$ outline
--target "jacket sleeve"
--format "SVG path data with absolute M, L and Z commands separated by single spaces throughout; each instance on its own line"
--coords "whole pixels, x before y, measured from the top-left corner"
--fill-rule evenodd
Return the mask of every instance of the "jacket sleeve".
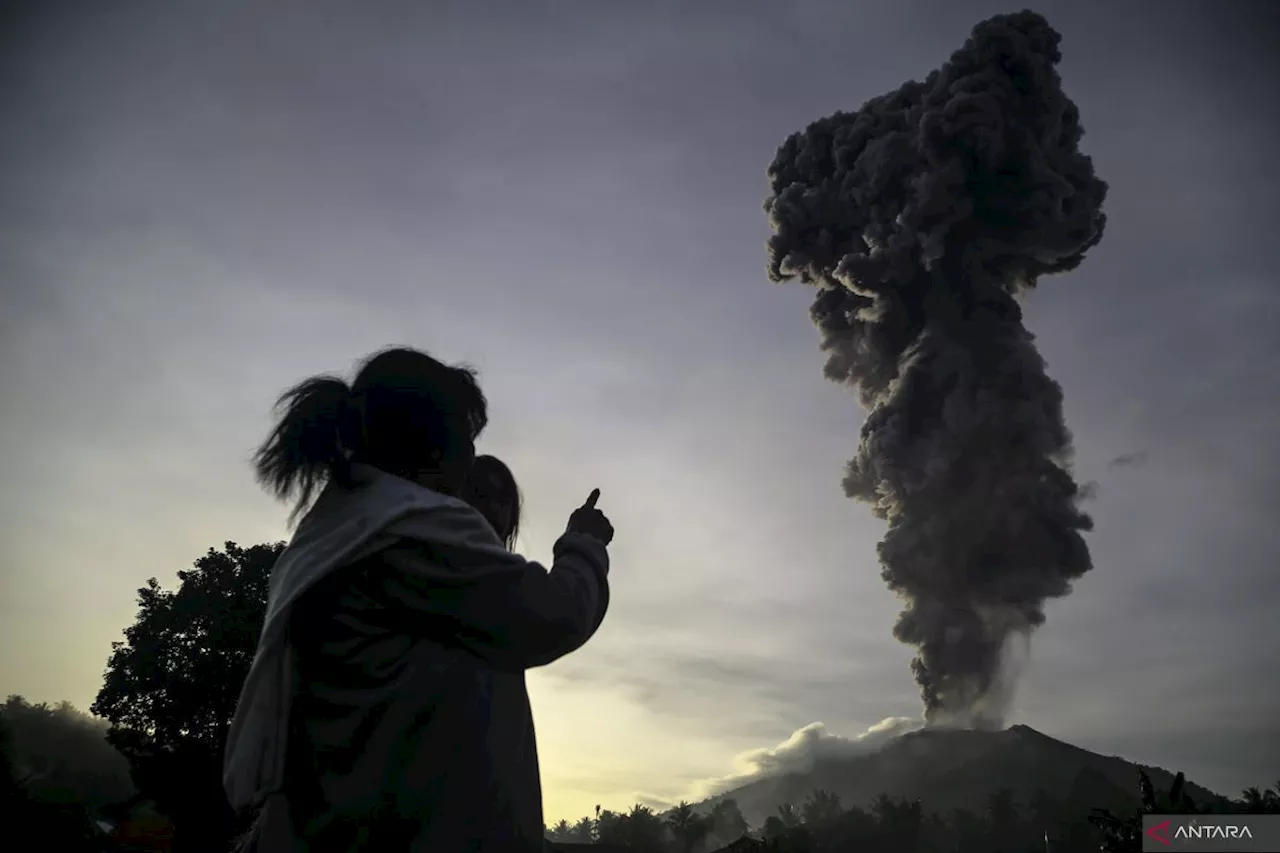
M 599 628 L 608 607 L 608 553 L 604 543 L 583 534 L 566 533 L 555 543 L 550 571 L 537 563 L 497 549 L 458 548 L 405 541 L 388 548 L 382 555 L 387 572 L 382 584 L 393 607 L 409 610 L 410 624 L 420 625 L 423 631 L 458 642 L 497 668 L 516 670 L 545 665 L 581 647 Z

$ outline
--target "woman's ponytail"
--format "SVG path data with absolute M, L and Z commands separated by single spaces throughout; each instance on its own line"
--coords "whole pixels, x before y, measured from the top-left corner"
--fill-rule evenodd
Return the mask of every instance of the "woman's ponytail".
M 255 454 L 254 461 L 257 478 L 264 487 L 284 501 L 296 496 L 293 518 L 305 510 L 318 489 L 331 479 L 346 481 L 350 455 L 358 451 L 362 433 L 361 418 L 350 387 L 342 379 L 332 376 L 318 376 L 307 380 L 288 390 L 279 399 L 276 407 L 280 414 L 275 428 Z
M 330 482 L 350 487 L 351 464 L 365 464 L 449 494 L 457 492 L 474 457 L 474 442 L 487 423 L 487 403 L 472 370 L 442 363 L 423 352 L 405 347 L 395 347 L 376 352 L 362 361 L 352 386 L 332 375 L 313 377 L 286 391 L 277 402 L 279 420 L 253 459 L 258 481 L 282 500 L 296 499 L 293 518 L 305 511 L 319 488 Z

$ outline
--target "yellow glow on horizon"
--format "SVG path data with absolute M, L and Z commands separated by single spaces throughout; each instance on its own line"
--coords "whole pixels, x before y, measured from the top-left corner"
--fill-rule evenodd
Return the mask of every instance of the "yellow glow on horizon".
M 629 809 L 636 801 L 654 798 L 675 802 L 687 794 L 690 780 L 725 772 L 731 756 L 723 743 L 679 731 L 649 711 L 622 690 L 571 684 L 535 670 L 528 679 L 535 720 L 542 777 L 545 820 L 550 826 L 563 818 L 571 822 L 594 813 L 595 804 L 614 810 Z

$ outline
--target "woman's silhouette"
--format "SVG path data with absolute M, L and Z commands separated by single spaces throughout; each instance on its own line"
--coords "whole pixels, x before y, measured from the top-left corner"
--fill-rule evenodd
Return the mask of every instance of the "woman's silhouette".
M 248 842 L 259 851 L 542 851 L 544 833 L 537 753 L 523 671 L 578 649 L 597 630 L 608 605 L 607 567 L 612 526 L 594 505 L 599 490 L 571 515 L 550 570 L 512 554 L 482 515 L 458 497 L 474 460 L 474 442 L 487 422 L 487 405 L 473 374 L 410 349 L 392 349 L 367 358 L 351 386 L 332 376 L 307 380 L 281 397 L 283 415 L 256 457 L 259 479 L 283 499 L 297 494 L 298 529 L 272 573 L 267 617 L 228 739 L 223 779 L 233 807 L 261 810 Z

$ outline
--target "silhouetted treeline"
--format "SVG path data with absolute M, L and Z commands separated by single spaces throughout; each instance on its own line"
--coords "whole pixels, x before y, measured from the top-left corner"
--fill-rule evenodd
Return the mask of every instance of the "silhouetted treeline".
M 610 844 L 637 850 L 674 851 L 685 853 L 721 847 L 742 837 L 750 828 L 733 799 L 721 801 L 709 810 L 700 811 L 685 802 L 660 817 L 648 807 L 638 804 L 625 814 L 597 808 L 595 818 L 585 817 L 573 824 L 563 821 L 548 830 L 548 838 L 553 841 L 581 844 Z
M 31 849 L 66 851 L 105 851 L 114 849 L 95 819 L 134 794 L 126 760 L 105 741 L 106 725 L 64 702 L 55 706 L 28 703 L 22 696 L 10 696 L 0 708 L 0 819 L 8 837 L 34 835 L 40 843 Z
M 20 696 L 10 696 L 0 708 L 0 722 L 10 740 L 8 760 L 15 778 L 19 779 L 30 794 L 44 802 L 80 803 L 92 808 L 99 808 L 128 798 L 134 791 L 126 759 L 106 741 L 107 724 L 75 708 L 66 701 L 52 707 L 46 703 L 32 704 Z
M 1078 802 L 1054 800 L 1041 792 L 1024 799 L 1005 789 L 994 792 L 983 810 L 936 814 L 920 801 L 909 802 L 882 796 L 864 807 L 847 807 L 832 793 L 818 789 L 799 805 L 783 804 L 757 828 L 748 828 L 733 800 L 722 800 L 708 813 L 684 804 L 662 816 L 639 804 L 623 814 L 605 810 L 571 824 L 564 820 L 547 830 L 552 843 L 598 844 L 646 853 L 707 853 L 725 848 L 776 853 L 1046 853 L 1093 853 L 1097 851 L 1139 851 L 1143 813 L 1280 813 L 1280 782 L 1266 792 L 1252 787 L 1225 805 L 1199 806 L 1183 793 L 1184 777 L 1179 773 L 1169 792 L 1155 792 L 1146 774 L 1139 772 L 1135 781 L 1138 805 L 1131 813 L 1119 815 Z

